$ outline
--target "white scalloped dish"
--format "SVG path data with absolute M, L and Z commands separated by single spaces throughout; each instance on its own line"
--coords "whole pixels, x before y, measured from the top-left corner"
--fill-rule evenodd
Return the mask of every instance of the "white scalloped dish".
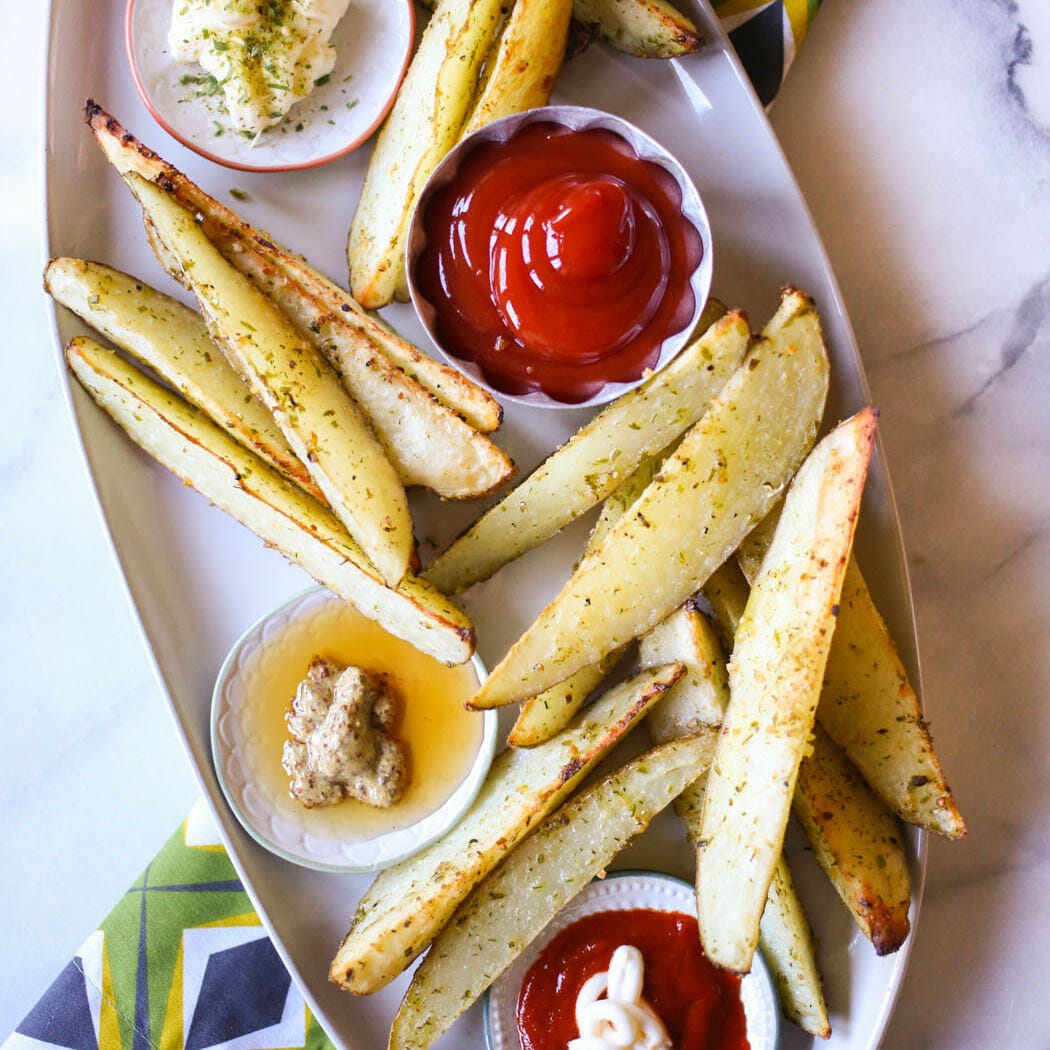
M 216 680 L 212 708 L 212 751 L 221 787 L 240 822 L 259 843 L 286 860 L 322 871 L 363 872 L 384 868 L 420 850 L 452 827 L 473 802 L 491 763 L 496 745 L 497 715 L 466 712 L 463 703 L 486 673 L 479 660 L 449 669 L 390 634 L 320 586 L 285 603 L 252 626 L 232 648 Z M 284 713 L 314 654 L 385 675 L 392 681 L 403 705 L 398 734 L 408 745 L 410 781 L 401 800 L 385 810 L 350 799 L 328 806 L 307 809 L 290 796 L 288 778 L 280 763 L 286 732 Z

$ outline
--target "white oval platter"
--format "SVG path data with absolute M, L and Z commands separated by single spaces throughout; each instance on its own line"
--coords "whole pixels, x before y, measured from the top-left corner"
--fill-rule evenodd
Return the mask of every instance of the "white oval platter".
M 209 752 L 209 709 L 212 686 L 226 652 L 249 624 L 309 583 L 306 576 L 135 449 L 72 381 L 69 394 L 104 520 L 178 730 L 245 885 L 305 997 L 334 1040 L 347 1050 L 369 1050 L 383 1044 L 407 977 L 372 997 L 353 999 L 327 982 L 327 964 L 370 877 L 314 872 L 286 863 L 257 845 L 239 825 L 222 797 Z M 756 328 L 772 313 L 782 284 L 794 283 L 816 297 L 832 357 L 833 383 L 827 418 L 836 421 L 869 399 L 860 358 L 838 289 L 808 210 L 759 104 L 709 7 L 685 0 L 709 44 L 700 54 L 673 62 L 634 60 L 596 45 L 563 69 L 554 101 L 608 109 L 632 121 L 675 154 L 695 179 L 712 222 L 715 248 L 714 295 L 748 310 Z M 232 172 L 193 155 L 156 126 L 139 100 L 123 53 L 123 0 L 51 0 L 45 129 L 49 255 L 75 255 L 106 261 L 173 292 L 146 244 L 137 208 L 92 141 L 81 119 L 82 102 L 89 95 L 216 197 L 229 202 L 231 188 L 248 195 L 234 206 L 340 281 L 345 281 L 345 236 L 369 154 L 368 146 L 330 165 L 308 171 L 260 175 Z M 796 874 L 817 938 L 834 1032 L 828 1050 L 873 1050 L 881 1038 L 904 974 L 910 942 L 895 956 L 879 959 L 855 929 L 808 854 L 796 848 Z M 492 667 L 566 577 L 583 544 L 589 522 L 585 519 L 470 592 L 464 604 L 478 626 L 480 657 Z M 871 470 L 857 542 L 859 559 L 916 685 L 919 672 L 907 571 L 888 474 L 880 449 Z M 587 412 L 550 413 L 510 405 L 498 439 L 526 472 L 586 419 Z M 618 867 L 653 868 L 691 879 L 690 857 L 675 822 L 666 815 L 618 859 Z M 412 497 L 418 537 L 441 545 L 468 523 L 479 508 Z M 448 1050 L 483 1047 L 480 1007 L 475 1007 L 439 1043 Z M 425 347 L 425 336 L 407 306 L 386 311 L 404 334 Z M 922 889 L 925 837 L 913 833 L 914 923 Z M 55 311 L 55 351 L 84 327 L 66 311 Z M 785 1024 L 784 1050 L 811 1046 L 812 1040 Z

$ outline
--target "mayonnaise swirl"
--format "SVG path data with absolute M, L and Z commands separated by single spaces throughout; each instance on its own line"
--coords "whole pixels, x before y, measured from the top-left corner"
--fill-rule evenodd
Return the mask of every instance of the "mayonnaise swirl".
M 568 1043 L 568 1050 L 671 1050 L 672 1043 L 660 1018 L 642 998 L 644 959 L 639 949 L 630 945 L 621 945 L 614 952 L 607 972 L 595 974 L 584 983 L 577 997 L 574 1015 L 580 1035 Z

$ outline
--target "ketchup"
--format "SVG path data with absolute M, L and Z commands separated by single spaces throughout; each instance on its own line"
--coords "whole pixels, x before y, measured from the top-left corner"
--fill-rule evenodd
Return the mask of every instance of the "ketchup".
M 482 143 L 466 157 L 452 183 L 433 194 L 422 216 L 428 239 L 412 275 L 420 293 L 435 309 L 437 338 L 452 355 L 477 363 L 489 384 L 509 394 L 541 390 L 559 401 L 574 402 L 589 399 L 609 381 L 633 381 L 656 363 L 662 342 L 688 325 L 696 302 L 689 283 L 703 252 L 698 230 L 681 214 L 682 196 L 676 180 L 660 165 L 640 159 L 622 136 L 602 129 L 576 131 L 555 123 L 533 123 L 505 141 Z
M 749 1050 L 746 1020 L 740 996 L 740 977 L 715 967 L 702 953 L 696 919 L 683 914 L 640 909 L 592 914 L 579 920 L 557 934 L 524 976 L 517 1006 L 517 1026 L 523 1050 L 563 1050 L 578 1033 L 574 1014 L 577 996 L 586 979 L 607 969 L 614 950 L 621 944 L 635 945 L 644 957 L 643 999 L 659 1014 L 676 1050 Z

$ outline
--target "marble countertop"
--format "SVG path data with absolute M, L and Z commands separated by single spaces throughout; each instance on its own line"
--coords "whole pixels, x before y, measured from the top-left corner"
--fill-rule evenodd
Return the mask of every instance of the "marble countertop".
M 1043 1047 L 1050 1032 L 1050 936 L 1050 671 L 1050 13 L 1034 0 L 909 3 L 826 1 L 771 116 L 823 235 L 864 353 L 892 469 L 911 563 L 925 679 L 926 709 L 971 834 L 964 844 L 931 843 L 927 889 L 909 974 L 884 1046 L 895 1048 Z M 0 22 L 8 56 L 0 67 L 0 92 L 11 101 L 0 149 L 0 314 L 4 319 L 0 397 L 0 534 L 4 546 L 0 632 L 6 718 L 0 750 L 0 808 L 3 837 L 0 889 L 5 978 L 0 984 L 0 1033 L 11 1029 L 177 824 L 198 794 L 188 765 L 171 739 L 167 715 L 111 558 L 59 386 L 39 281 L 42 247 L 38 85 L 43 75 L 45 4 L 4 5 Z

